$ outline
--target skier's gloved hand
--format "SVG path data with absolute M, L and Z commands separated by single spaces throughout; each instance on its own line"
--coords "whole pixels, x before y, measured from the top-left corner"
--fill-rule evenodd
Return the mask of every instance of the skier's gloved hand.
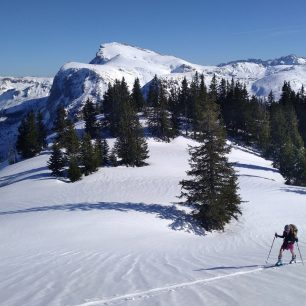
M 296 238 L 295 241 L 298 242 L 298 238 Z
M 277 232 L 276 234 L 275 232 L 275 238 L 279 237 L 278 236 Z

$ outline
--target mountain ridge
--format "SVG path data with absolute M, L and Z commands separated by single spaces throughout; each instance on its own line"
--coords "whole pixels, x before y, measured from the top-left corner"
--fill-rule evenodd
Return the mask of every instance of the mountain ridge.
M 90 98 L 94 103 L 102 100 L 109 83 L 113 83 L 117 79 L 124 78 L 131 90 L 135 78 L 139 78 L 140 84 L 145 90 L 152 79 L 156 75 L 169 84 L 179 84 L 185 77 L 190 81 L 196 72 L 204 75 L 206 84 L 210 83 L 214 74 L 219 81 L 222 77 L 229 81 L 233 78 L 237 81 L 244 83 L 250 95 L 254 94 L 258 96 L 267 97 L 270 91 L 274 92 L 275 97 L 279 98 L 284 81 L 289 81 L 293 90 L 300 90 L 302 85 L 306 86 L 306 58 L 290 55 L 277 59 L 264 61 L 256 60 L 234 61 L 220 66 L 205 66 L 193 63 L 171 55 L 164 55 L 151 50 L 117 42 L 101 44 L 95 56 L 89 63 L 71 62 L 65 63 L 53 78 L 44 78 L 26 77 L 22 78 L 0 77 L 0 154 L 7 149 L 7 143 L 14 143 L 18 125 L 26 113 L 31 109 L 43 112 L 45 120 L 50 124 L 53 120 L 56 109 L 60 105 L 66 107 L 71 116 L 78 114 L 86 100 Z

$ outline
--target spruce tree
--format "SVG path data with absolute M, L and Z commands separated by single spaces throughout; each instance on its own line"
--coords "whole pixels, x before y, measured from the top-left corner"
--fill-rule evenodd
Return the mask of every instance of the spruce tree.
M 157 138 L 164 141 L 169 142 L 173 134 L 171 123 L 170 116 L 168 109 L 168 98 L 167 100 L 165 85 L 160 82 L 157 99 L 157 103 L 152 109 L 148 119 L 148 123 L 149 129 L 152 135 Z
M 103 138 L 102 143 L 102 165 L 104 166 L 108 164 L 109 160 L 109 146 L 105 138 L 104 140 Z
M 121 119 L 119 125 L 119 134 L 115 144 L 116 151 L 118 156 L 121 160 L 121 163 L 128 166 L 137 166 L 137 167 L 145 165 L 145 161 L 148 157 L 148 150 L 146 141 L 143 134 L 143 130 L 140 124 L 139 120 L 135 111 L 131 104 L 127 101 L 122 109 L 122 114 Z
M 62 170 L 64 169 L 66 162 L 65 164 L 65 159 L 61 150 L 58 144 L 54 143 L 52 147 L 52 152 L 48 162 L 47 161 L 48 167 L 52 172 L 52 175 L 56 177 L 58 177 L 62 176 Z
M 77 181 L 81 179 L 82 175 L 81 171 L 78 165 L 77 159 L 76 158 L 72 156 L 69 161 L 68 176 L 68 177 L 72 183 L 73 182 Z
M 73 122 L 70 120 L 66 120 L 66 123 L 65 134 L 64 134 L 62 142 L 66 150 L 67 155 L 72 156 L 70 155 L 76 156 L 79 154 L 80 150 L 80 144 L 79 139 L 76 132 Z
M 47 130 L 45 125 L 43 121 L 43 117 L 41 112 L 40 111 L 37 115 L 37 123 L 38 139 L 38 143 L 41 149 L 46 147 L 47 145 L 46 139 L 47 135 Z
M 85 104 L 83 108 L 83 115 L 85 123 L 85 132 L 89 134 L 92 137 L 90 138 L 95 138 L 97 135 L 97 122 L 96 117 L 97 113 L 95 107 L 93 103 L 90 99 L 88 99 Z
M 138 78 L 136 78 L 134 82 L 134 83 L 131 95 L 132 103 L 134 108 L 139 112 L 140 112 L 143 110 L 145 102 L 144 103 L 144 98 L 141 91 L 140 83 Z
M 190 93 L 188 83 L 186 78 L 185 76 L 181 84 L 180 91 L 178 99 L 181 113 L 184 118 L 185 133 L 186 137 L 188 135 L 189 125 L 189 121 L 188 116 L 189 112 L 188 109 L 189 109 Z
M 65 131 L 67 124 L 66 118 L 67 116 L 65 109 L 63 106 L 59 106 L 57 109 L 56 114 L 56 118 L 53 129 L 57 134 L 56 140 L 62 148 L 63 146 L 64 148 L 65 136 Z
M 23 120 L 21 124 L 18 129 L 19 134 L 18 135 L 16 146 L 17 151 L 21 154 L 23 158 L 28 158 L 33 157 L 38 153 L 41 151 L 41 147 L 39 143 L 38 137 L 38 133 L 35 115 L 34 112 L 31 111 Z
M 91 138 L 89 134 L 85 134 L 82 140 L 81 147 L 81 157 L 84 173 L 86 176 L 97 170 L 97 162 L 93 146 L 91 142 Z
M 227 155 L 230 149 L 226 143 L 225 133 L 218 120 L 218 112 L 215 103 L 209 102 L 203 120 L 200 141 L 200 145 L 190 148 L 190 162 L 191 170 L 187 171 L 187 175 L 191 178 L 180 182 L 182 189 L 180 197 L 186 199 L 185 204 L 194 207 L 193 215 L 207 231 L 218 230 L 224 230 L 224 227 L 232 218 L 237 219 L 241 213 L 240 206 L 241 201 L 240 197 L 237 193 L 238 188 L 236 175 L 232 166 L 228 161 Z

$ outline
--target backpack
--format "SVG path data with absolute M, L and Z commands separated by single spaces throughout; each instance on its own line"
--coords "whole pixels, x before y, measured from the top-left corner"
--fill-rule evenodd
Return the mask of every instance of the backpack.
M 295 238 L 297 238 L 298 229 L 297 229 L 296 225 L 292 224 L 289 225 L 292 232 Z

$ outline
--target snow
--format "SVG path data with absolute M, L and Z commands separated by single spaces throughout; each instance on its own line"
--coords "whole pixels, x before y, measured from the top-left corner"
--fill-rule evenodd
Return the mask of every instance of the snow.
M 240 190 L 243 200 L 243 215 L 238 222 L 232 222 L 223 233 L 216 232 L 203 234 L 186 218 L 185 209 L 175 203 L 180 192 L 179 181 L 186 176 L 185 172 L 188 168 L 188 158 L 187 145 L 195 142 L 180 136 L 169 144 L 149 139 L 150 157 L 148 166 L 140 168 L 123 167 L 104 168 L 76 183 L 66 183 L 51 177 L 46 165 L 49 155 L 47 151 L 36 157 L 13 165 L 0 167 L 0 254 L 0 305 L 11 306 L 27 305 L 31 306 L 42 305 L 150 305 L 274 305 L 305 304 L 305 267 L 300 263 L 279 268 L 265 268 L 265 263 L 275 232 L 281 233 L 285 224 L 294 223 L 299 227 L 299 244 L 302 254 L 306 254 L 306 246 L 304 240 L 306 211 L 305 207 L 306 188 L 284 185 L 284 180 L 277 170 L 272 167 L 270 161 L 265 160 L 250 150 L 234 145 L 229 157 L 231 161 L 237 162 L 236 169 L 239 173 Z M 276 238 L 269 262 L 274 264 L 282 240 Z M 288 251 L 284 256 L 285 262 L 290 260 Z

